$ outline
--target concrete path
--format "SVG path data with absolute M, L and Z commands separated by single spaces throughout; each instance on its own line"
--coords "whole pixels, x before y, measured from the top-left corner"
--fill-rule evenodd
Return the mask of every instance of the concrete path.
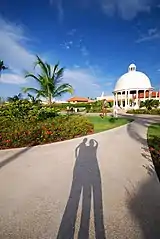
M 135 122 L 109 131 L 87 137 L 87 147 L 82 138 L 60 143 L 24 149 L 0 151 L 0 239 L 71 239 L 75 238 L 82 239 L 94 238 L 99 239 L 137 239 L 141 238 L 148 239 L 160 239 L 160 186 L 151 161 L 146 142 L 146 137 L 147 127 L 150 121 L 160 121 L 158 117 L 148 117 L 136 118 Z

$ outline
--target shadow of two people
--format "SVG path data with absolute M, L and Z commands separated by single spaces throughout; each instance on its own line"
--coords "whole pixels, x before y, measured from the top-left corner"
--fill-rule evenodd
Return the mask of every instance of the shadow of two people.
M 95 237 L 97 239 L 105 239 L 105 232 L 103 218 L 102 190 L 101 183 L 101 177 L 97 159 L 97 154 L 98 142 L 92 138 L 89 142 L 89 145 L 87 145 L 87 138 L 85 138 L 80 145 L 76 148 L 75 153 L 76 160 L 73 172 L 73 177 L 72 184 L 69 197 L 62 219 L 58 234 L 57 239 L 73 239 L 75 232 L 75 227 L 77 215 L 81 193 L 82 191 L 82 206 L 80 226 L 78 234 L 78 239 L 88 239 L 89 237 L 90 216 L 91 206 L 91 197 L 93 194 L 93 207 L 94 215 Z

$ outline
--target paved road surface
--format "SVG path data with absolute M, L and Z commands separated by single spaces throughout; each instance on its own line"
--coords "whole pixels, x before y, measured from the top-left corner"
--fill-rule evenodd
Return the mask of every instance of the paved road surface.
M 160 121 L 157 117 L 147 117 L 145 118 L 136 118 L 135 122 L 129 124 L 109 131 L 87 137 L 87 142 L 81 138 L 65 142 L 31 148 L 5 151 L 0 151 L 0 239 L 70 239 L 74 238 L 83 239 L 93 238 L 102 239 L 137 239 L 141 238 L 148 239 L 160 239 L 160 186 L 151 161 L 146 142 L 146 134 L 149 121 Z

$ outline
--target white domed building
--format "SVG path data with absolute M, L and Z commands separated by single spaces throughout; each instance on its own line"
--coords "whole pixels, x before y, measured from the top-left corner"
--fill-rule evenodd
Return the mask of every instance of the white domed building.
M 153 91 L 153 86 L 152 88 L 151 82 L 147 75 L 141 72 L 136 70 L 136 66 L 135 64 L 131 64 L 128 68 L 128 72 L 121 76 L 116 83 L 112 96 L 105 96 L 103 91 L 101 96 L 96 98 L 98 99 L 96 100 L 105 100 L 108 102 L 113 102 L 113 106 L 117 108 L 120 108 L 125 110 L 130 109 L 138 109 L 141 101 L 145 101 L 147 99 L 152 99 L 159 100 L 160 102 L 160 89 L 159 92 Z
M 152 94 L 153 88 L 149 79 L 148 76 L 141 72 L 136 70 L 136 65 L 132 64 L 128 67 L 128 72 L 121 76 L 118 80 L 115 86 L 113 94 L 114 94 L 114 106 L 119 107 L 125 109 L 131 108 L 138 109 L 140 104 L 140 101 L 145 101 L 147 97 L 148 98 L 152 98 Z

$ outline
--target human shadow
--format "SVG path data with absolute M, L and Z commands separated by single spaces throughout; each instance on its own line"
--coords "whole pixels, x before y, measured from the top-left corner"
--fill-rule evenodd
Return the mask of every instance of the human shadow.
M 160 237 L 160 225 L 159 227 L 160 219 L 160 186 L 157 178 L 154 172 L 145 182 L 140 183 L 138 191 L 135 191 L 131 193 L 130 194 L 128 189 L 127 192 L 127 204 L 128 208 L 136 221 L 137 221 L 141 229 L 142 233 L 144 239 L 159 239 Z
M 76 160 L 73 172 L 73 177 L 71 189 L 69 197 L 62 219 L 58 232 L 57 239 L 73 239 L 75 232 L 75 226 L 81 193 L 82 191 L 82 206 L 80 226 L 78 234 L 78 239 L 88 239 L 89 237 L 90 214 L 91 208 L 91 197 L 93 192 L 93 207 L 94 215 L 95 237 L 97 239 L 105 239 L 105 231 L 103 219 L 103 210 L 102 197 L 101 178 L 99 166 L 98 167 L 97 154 L 98 143 L 95 139 L 90 139 L 88 147 L 86 144 L 87 140 L 86 137 L 81 144 L 76 148 L 75 153 Z

